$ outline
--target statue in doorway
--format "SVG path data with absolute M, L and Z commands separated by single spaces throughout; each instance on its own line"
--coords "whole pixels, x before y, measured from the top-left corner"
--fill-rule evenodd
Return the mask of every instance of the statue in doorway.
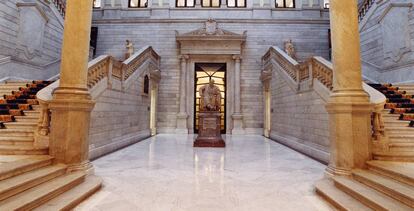
M 200 97 L 201 95 L 200 104 L 200 111 L 220 111 L 221 103 L 221 95 L 220 90 L 218 86 L 214 85 L 214 81 L 212 78 L 209 83 L 209 84 L 203 86 L 199 89 Z
M 133 43 L 129 40 L 126 40 L 126 50 L 125 59 L 127 59 L 133 55 L 134 53 L 134 47 Z
M 292 58 L 296 60 L 297 60 L 295 48 L 291 39 L 289 40 L 286 42 L 285 42 L 284 46 L 285 48 L 285 52 Z

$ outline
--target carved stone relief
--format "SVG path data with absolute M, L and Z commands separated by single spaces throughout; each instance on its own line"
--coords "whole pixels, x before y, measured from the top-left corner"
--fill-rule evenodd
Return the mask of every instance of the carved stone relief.
M 18 44 L 16 51 L 17 56 L 23 59 L 32 60 L 36 57 L 41 57 L 42 53 L 45 27 L 48 21 L 48 19 L 45 13 L 41 7 L 35 3 L 18 3 L 17 5 L 19 9 L 19 19 Z
M 388 8 L 386 8 L 379 20 L 382 30 L 383 39 L 383 43 L 384 59 L 391 59 L 395 63 L 399 62 L 403 57 L 407 53 L 412 51 L 410 31 L 409 22 L 409 12 L 413 4 L 390 4 Z

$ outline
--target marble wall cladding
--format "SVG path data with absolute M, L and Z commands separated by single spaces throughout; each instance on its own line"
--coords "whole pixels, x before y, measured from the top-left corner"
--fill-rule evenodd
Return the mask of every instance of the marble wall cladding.
M 271 113 L 271 132 L 270 137 L 275 140 L 291 147 L 305 154 L 321 161 L 327 163 L 329 159 L 329 128 L 328 114 L 325 108 L 326 103 L 317 92 L 313 91 L 298 93 L 286 84 L 286 81 L 281 77 L 279 72 L 275 71 L 271 83 L 271 109 L 273 110 Z
M 150 97 L 146 95 L 142 95 L 142 85 L 143 79 L 142 77 L 138 77 L 123 91 L 108 88 L 100 95 L 95 100 L 96 104 L 91 114 L 91 119 L 89 135 L 90 141 L 90 158 L 93 159 L 126 146 L 130 145 L 150 136 L 150 129 L 149 125 L 150 119 Z
M 310 21 L 292 20 L 288 21 L 272 20 L 263 21 L 257 20 L 217 20 L 219 27 L 236 33 L 247 31 L 247 40 L 243 47 L 241 69 L 241 105 L 244 116 L 244 123 L 247 130 L 262 132 L 263 124 L 263 106 L 262 85 L 259 79 L 262 67 L 261 58 L 266 52 L 270 46 L 283 46 L 283 42 L 292 39 L 298 52 L 298 56 L 303 59 L 313 55 L 320 55 L 327 58 L 329 53 L 328 44 L 328 34 L 329 22 L 319 16 L 319 21 Z M 94 26 L 98 27 L 98 34 L 97 55 L 108 54 L 122 58 L 125 51 L 124 43 L 126 39 L 132 40 L 137 50 L 144 45 L 151 45 L 161 56 L 161 77 L 158 108 L 157 128 L 160 133 L 172 133 L 176 127 L 176 118 L 179 108 L 179 86 L 180 54 L 178 44 L 175 39 L 176 31 L 183 33 L 201 28 L 206 19 L 193 19 L 189 16 L 185 19 L 151 19 L 145 20 L 139 19 L 115 19 L 107 20 L 103 18 L 97 18 L 96 14 L 102 11 L 95 11 Z M 302 15 L 297 19 L 305 19 Z M 194 87 L 187 87 L 188 90 Z
M 361 55 L 362 59 L 365 63 L 369 63 L 369 67 L 364 67 L 364 73 L 367 77 L 379 82 L 389 82 L 393 83 L 397 82 L 414 81 L 414 74 L 412 70 L 414 58 L 413 48 L 414 44 L 414 12 L 411 8 L 414 0 L 401 1 L 397 0 L 390 0 L 388 1 L 382 1 L 373 5 L 360 24 L 361 50 Z
M 23 2 L 16 0 L 4 0 L 0 2 L 0 12 L 1 16 L 0 23 L 0 78 L 8 77 L 12 77 L 30 79 L 46 79 L 58 73 L 63 33 L 63 19 L 57 11 L 53 4 L 38 0 L 31 0 Z

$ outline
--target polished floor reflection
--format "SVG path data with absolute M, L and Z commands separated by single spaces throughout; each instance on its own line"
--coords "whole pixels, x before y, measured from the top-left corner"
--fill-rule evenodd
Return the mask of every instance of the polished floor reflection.
M 77 211 L 127 211 L 144 210 L 177 211 L 186 210 L 190 211 L 219 210 L 227 211 L 232 210 L 244 211 L 279 210 L 309 211 L 314 210 L 322 211 L 331 209 L 313 191 L 313 183 L 323 177 L 323 173 L 325 166 L 299 153 L 260 136 L 226 136 L 226 149 L 192 148 L 193 135 L 159 135 L 94 161 L 95 172 L 104 179 L 104 188 L 96 194 L 76 208 Z

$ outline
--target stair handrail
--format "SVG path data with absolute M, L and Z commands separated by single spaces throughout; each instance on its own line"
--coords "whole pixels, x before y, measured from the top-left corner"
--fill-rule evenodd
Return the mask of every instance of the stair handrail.
M 369 10 L 374 4 L 376 0 L 364 0 L 364 1 L 360 6 L 358 10 L 358 19 L 360 23 L 368 12 Z
M 66 1 L 64 0 L 51 0 L 59 12 L 62 16 L 63 20 L 65 18 L 66 8 Z M 45 0 L 47 1 L 49 0 Z
M 332 94 L 333 88 L 333 75 L 334 73 L 333 64 L 329 61 L 319 56 L 315 56 L 302 63 L 298 62 L 289 56 L 282 50 L 275 46 L 270 48 L 266 54 L 262 57 L 263 63 L 263 68 L 261 76 L 261 79 L 265 87 L 268 87 L 271 76 L 272 69 L 270 66 L 273 60 L 275 62 L 291 77 L 289 78 L 297 82 L 297 93 L 301 92 L 305 89 L 313 88 L 313 90 L 317 91 L 313 82 L 313 80 L 317 80 L 326 87 L 327 93 Z M 363 89 L 370 97 L 370 102 L 374 105 L 374 109 L 372 113 L 372 137 L 373 141 L 378 141 L 375 143 L 386 144 L 387 140 L 387 135 L 384 128 L 384 122 L 382 114 L 384 110 L 384 106 L 386 102 L 386 98 L 384 94 L 373 88 L 363 82 Z
M 59 87 L 60 80 L 57 80 L 48 86 L 39 91 L 36 96 L 38 101 L 41 108 L 40 114 L 37 125 L 37 128 L 35 132 L 35 146 L 47 146 L 49 142 L 50 125 L 51 119 L 51 114 L 49 104 L 53 97 L 53 93 L 55 89 Z M 96 58 L 88 63 L 88 73 L 87 84 L 89 89 L 90 89 L 99 82 L 110 74 L 110 62 L 113 58 L 109 56 L 105 55 Z
M 145 46 L 138 51 L 136 52 L 130 57 L 123 62 L 122 77 L 123 81 L 126 81 L 138 68 L 141 65 L 147 60 L 149 59 L 153 59 L 157 64 L 160 60 L 160 56 L 155 52 L 151 46 Z
M 313 79 L 316 79 L 323 84 L 327 88 L 332 91 L 333 87 L 333 67 L 332 63 L 322 57 L 318 56 L 314 56 L 310 61 L 311 65 L 311 74 Z
M 136 71 L 148 61 L 159 69 L 160 56 L 155 52 L 151 46 L 145 46 L 138 51 L 129 58 L 123 62 L 119 61 L 114 57 L 107 55 L 100 56 L 88 62 L 88 68 L 87 85 L 89 90 L 93 90 L 100 83 L 104 83 L 107 78 L 106 87 L 112 88 L 112 84 L 115 79 L 118 82 L 124 90 L 125 83 Z M 43 145 L 48 144 L 48 136 L 50 132 L 50 125 L 51 115 L 49 105 L 50 102 L 53 98 L 53 93 L 55 89 L 59 87 L 59 79 L 53 83 L 39 91 L 37 94 L 37 98 L 41 107 L 41 113 L 38 122 L 37 130 L 35 132 L 35 145 Z M 57 78 L 61 75 L 57 75 L 53 78 Z

